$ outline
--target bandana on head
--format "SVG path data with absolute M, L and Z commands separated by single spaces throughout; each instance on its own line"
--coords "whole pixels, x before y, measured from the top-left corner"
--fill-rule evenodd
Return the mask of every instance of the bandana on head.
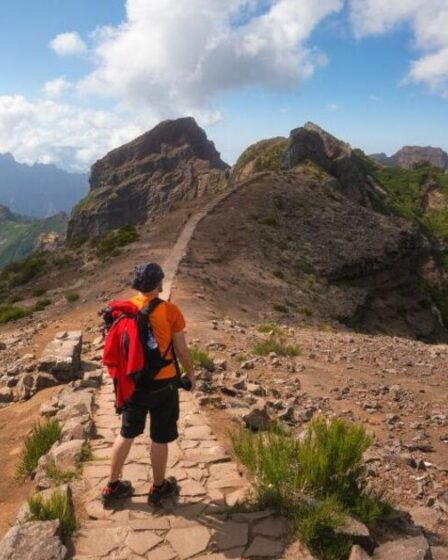
M 132 284 L 132 288 L 144 293 L 150 292 L 156 289 L 156 288 L 164 278 L 164 274 L 162 269 L 158 263 L 150 263 L 135 267 L 134 272 L 134 276 Z

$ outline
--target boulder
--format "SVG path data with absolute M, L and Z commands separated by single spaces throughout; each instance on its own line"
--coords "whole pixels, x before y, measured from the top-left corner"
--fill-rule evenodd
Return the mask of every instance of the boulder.
M 67 557 L 67 549 L 63 544 L 61 538 L 61 529 L 59 520 L 54 520 L 50 521 L 35 521 L 22 524 L 16 525 L 10 529 L 0 543 L 0 560 L 65 560 Z
M 89 416 L 85 416 L 81 417 L 77 417 L 68 419 L 64 424 L 62 428 L 62 434 L 61 438 L 62 442 L 66 442 L 72 440 L 81 440 L 86 441 L 91 433 L 93 428 L 93 423 Z
M 389 542 L 378 547 L 373 555 L 373 559 L 378 560 L 396 560 L 400 559 L 407 560 L 431 560 L 431 555 L 429 545 L 425 538 L 421 536 L 404 539 L 401 539 Z
M 371 538 L 369 530 L 363 523 L 349 516 L 347 516 L 345 523 L 334 531 L 338 534 L 341 534 L 349 536 L 352 542 L 361 546 L 372 555 L 376 544 L 375 541 Z
M 58 384 L 58 380 L 51 374 L 43 372 L 37 372 L 34 377 L 34 389 L 36 392 L 41 390 Z
M 71 388 L 67 388 L 62 391 L 59 397 L 58 404 L 59 409 L 56 415 L 56 419 L 62 422 L 64 422 L 72 418 L 82 416 L 92 416 L 93 397 L 93 393 L 89 390 L 75 391 Z
M 258 404 L 253 407 L 249 413 L 243 416 L 243 420 L 248 428 L 254 431 L 264 430 L 270 425 L 271 419 L 266 404 Z
M 97 388 L 101 386 L 103 379 L 103 370 L 99 369 L 98 370 L 85 372 L 82 379 L 80 383 L 80 387 L 85 388 Z
M 83 439 L 76 439 L 53 446 L 48 454 L 49 458 L 60 471 L 70 471 L 75 472 L 81 459 L 83 446 L 85 442 Z
M 351 550 L 349 558 L 349 560 L 368 560 L 371 558 L 370 557 L 362 547 L 358 545 L 354 545 Z
M 14 398 L 13 393 L 9 387 L 1 387 L 0 390 L 0 404 L 4 403 L 8 403 L 12 402 L 13 398 Z
M 81 359 L 82 339 L 82 335 L 81 331 L 70 331 L 68 332 L 60 333 L 46 346 L 38 364 L 39 370 L 50 373 L 56 378 L 58 382 L 67 382 L 77 378 L 79 374 Z

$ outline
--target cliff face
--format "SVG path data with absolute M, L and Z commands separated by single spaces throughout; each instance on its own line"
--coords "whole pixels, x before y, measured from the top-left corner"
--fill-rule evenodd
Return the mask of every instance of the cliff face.
M 430 166 L 448 170 L 448 154 L 440 148 L 411 146 L 405 146 L 394 155 L 393 155 L 390 162 L 394 165 L 405 168 L 412 168 L 418 165 L 430 164 Z
M 352 149 L 350 145 L 336 138 L 313 123 L 308 123 L 303 127 L 292 130 L 289 139 L 285 152 L 283 166 L 285 170 L 290 170 L 299 165 L 310 162 L 337 180 L 340 191 L 351 200 L 370 207 L 376 198 L 376 193 L 367 173 L 358 155 Z
M 389 166 L 395 166 L 410 169 L 420 165 L 427 165 L 445 170 L 448 170 L 448 155 L 442 148 L 412 146 L 405 146 L 389 158 L 385 153 L 373 154 L 370 155 L 371 158 L 381 164 Z
M 175 203 L 188 200 L 222 188 L 225 184 L 228 166 L 221 159 L 212 142 L 208 141 L 205 133 L 191 117 L 163 122 L 153 129 L 131 142 L 111 152 L 93 165 L 90 178 L 90 193 L 74 210 L 70 218 L 67 237 L 71 239 L 77 236 L 96 236 L 128 224 L 136 225 L 167 212 Z

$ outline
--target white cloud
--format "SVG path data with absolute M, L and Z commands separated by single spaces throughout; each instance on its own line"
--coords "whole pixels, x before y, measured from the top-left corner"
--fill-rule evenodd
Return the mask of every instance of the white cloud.
M 369 97 L 370 101 L 377 102 L 381 101 L 382 98 L 379 96 L 375 94 L 371 94 Z
M 87 46 L 81 38 L 77 32 L 66 32 L 64 33 L 58 34 L 55 38 L 50 41 L 49 46 L 55 51 L 57 55 L 62 56 L 78 55 L 87 52 Z
M 95 33 L 93 53 L 97 67 L 79 83 L 79 90 L 85 94 L 109 95 L 132 107 L 150 107 L 162 118 L 206 108 L 213 97 L 222 92 L 254 86 L 265 86 L 276 89 L 297 87 L 302 81 L 310 77 L 318 66 L 326 62 L 325 57 L 308 44 L 312 32 L 325 17 L 341 9 L 344 0 L 271 0 L 266 10 L 266 0 L 191 0 L 187 3 L 176 0 L 126 0 L 127 18 L 120 26 L 102 28 Z M 242 21 L 241 25 L 235 25 L 235 21 Z
M 32 102 L 19 95 L 15 96 L 0 96 L 0 152 L 11 152 L 19 161 L 29 163 L 38 162 L 55 164 L 62 167 L 85 171 L 94 160 L 105 155 L 108 151 L 132 139 L 149 127 L 155 125 L 155 120 L 137 124 L 127 116 L 105 111 L 89 110 L 51 100 L 43 100 Z
M 45 83 L 42 89 L 46 97 L 53 98 L 57 98 L 61 96 L 65 92 L 71 88 L 72 86 L 71 82 L 68 81 L 65 76 L 61 76 L 53 80 L 49 81 Z
M 336 111 L 340 108 L 339 107 L 336 103 L 330 103 L 326 105 L 326 109 L 330 111 Z
M 387 0 L 350 0 L 351 18 L 357 37 L 386 33 L 403 24 L 409 25 L 413 33 L 414 39 L 413 47 L 420 52 L 420 57 L 411 62 L 410 68 L 406 78 L 407 82 L 426 84 L 432 91 L 448 98 L 448 0 L 398 0 L 394 2 Z

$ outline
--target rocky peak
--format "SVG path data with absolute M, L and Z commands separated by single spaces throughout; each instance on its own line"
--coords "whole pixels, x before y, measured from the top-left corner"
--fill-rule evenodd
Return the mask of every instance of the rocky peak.
M 390 158 L 393 165 L 406 168 L 412 168 L 419 165 L 429 164 L 431 166 L 443 169 L 448 170 L 448 154 L 442 148 L 411 146 L 405 146 Z
M 173 204 L 201 196 L 218 189 L 223 186 L 228 165 L 222 161 L 213 143 L 207 139 L 205 132 L 199 127 L 193 118 L 188 117 L 175 120 L 164 121 L 148 132 L 128 143 L 112 151 L 93 165 L 90 178 L 90 193 L 74 210 L 70 219 L 67 237 L 100 235 L 110 230 L 130 224 L 136 225 L 169 211 Z
M 376 195 L 370 181 L 367 173 L 358 155 L 354 152 L 349 144 L 338 139 L 315 124 L 308 121 L 304 126 L 291 131 L 287 147 L 286 147 L 283 165 L 284 169 L 291 170 L 299 166 L 310 162 L 335 178 L 338 182 L 341 192 L 351 199 L 366 206 L 371 206 L 371 201 Z

